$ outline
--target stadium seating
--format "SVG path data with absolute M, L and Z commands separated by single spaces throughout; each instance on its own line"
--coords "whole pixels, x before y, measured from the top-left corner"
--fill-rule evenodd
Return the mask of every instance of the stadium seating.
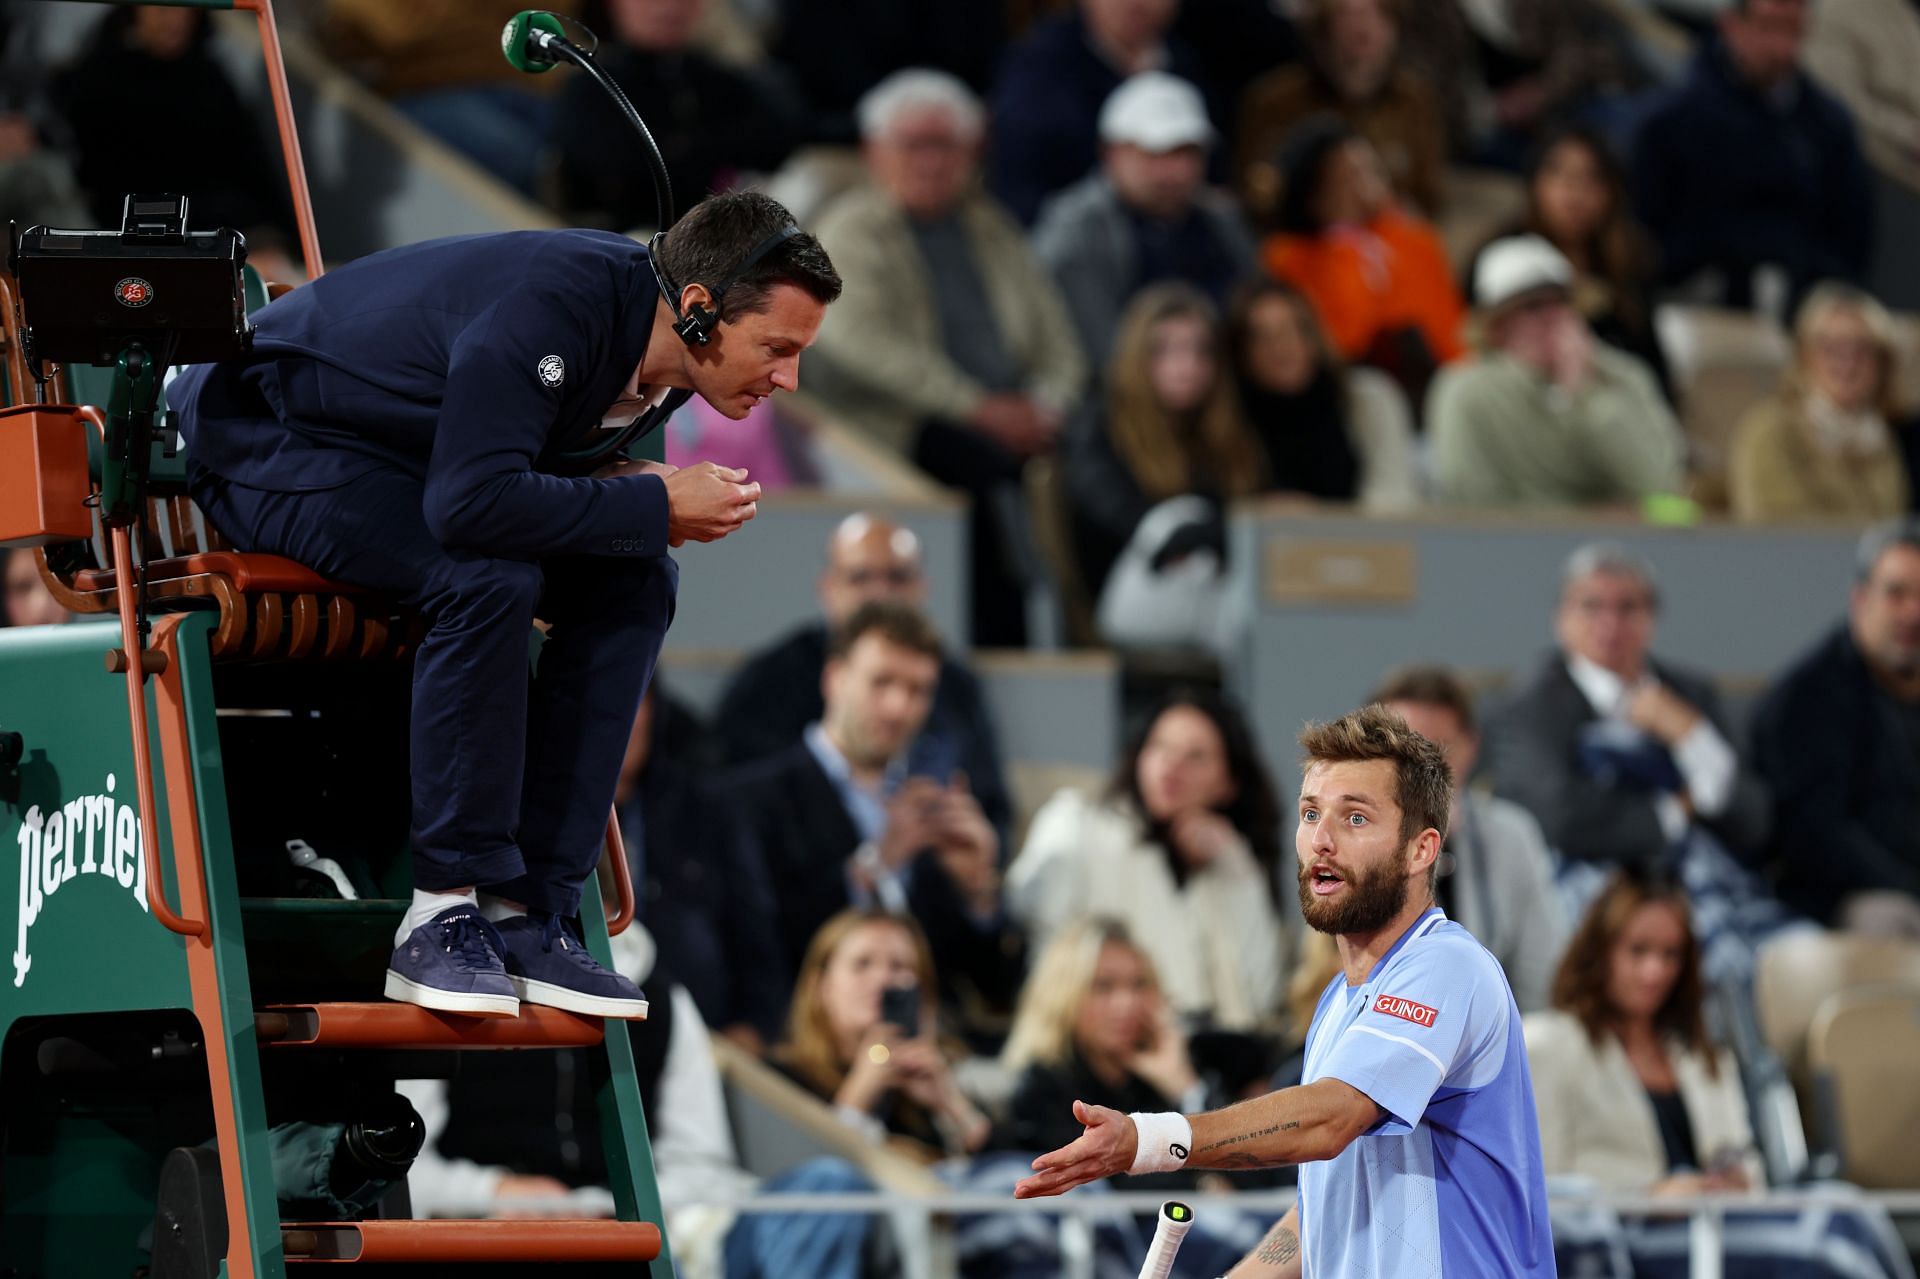
M 1865 1188 L 1910 1188 L 1920 1183 L 1920 1070 L 1920 989 L 1884 986 L 1845 991 L 1825 999 L 1808 1032 L 1809 1061 L 1846 1179 Z

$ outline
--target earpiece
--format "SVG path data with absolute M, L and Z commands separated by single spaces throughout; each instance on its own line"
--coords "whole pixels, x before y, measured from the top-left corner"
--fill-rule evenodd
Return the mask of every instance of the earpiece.
M 665 232 L 657 232 L 649 242 L 649 258 L 659 291 L 675 317 L 673 332 L 690 347 L 707 345 L 721 320 L 720 312 L 725 292 L 769 253 L 800 232 L 798 225 L 790 223 L 765 238 L 749 252 L 721 284 L 707 287 L 713 300 L 712 310 L 695 302 L 683 313 L 679 304 L 679 292 L 667 278 L 660 264 L 659 246 Z

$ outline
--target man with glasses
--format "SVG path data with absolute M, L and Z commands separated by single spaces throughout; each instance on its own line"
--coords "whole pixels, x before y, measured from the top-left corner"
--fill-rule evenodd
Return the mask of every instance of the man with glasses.
M 923 608 L 926 594 L 919 540 L 911 530 L 862 511 L 844 518 L 828 540 L 827 561 L 816 583 L 822 616 L 782 638 L 745 662 L 724 694 L 713 726 L 727 763 L 743 763 L 769 756 L 799 741 L 807 725 L 819 719 L 823 709 L 822 679 L 830 631 L 842 625 L 863 604 L 884 598 Z M 916 774 L 944 777 L 958 770 L 966 775 L 971 793 L 1004 838 L 1011 811 L 994 734 L 978 682 L 948 647 L 942 658 L 932 709 L 909 751 L 908 765 Z
M 1489 768 L 1497 792 L 1530 810 L 1571 871 L 1570 895 L 1575 905 L 1618 865 L 1658 865 L 1678 872 L 1693 891 L 1711 968 L 1717 961 L 1712 945 L 1722 930 L 1750 942 L 1778 923 L 1778 909 L 1735 860 L 1749 862 L 1764 846 L 1769 826 L 1769 797 L 1760 778 L 1735 749 L 1720 702 L 1708 680 L 1651 657 L 1660 597 L 1650 564 L 1622 547 L 1603 543 L 1581 546 L 1566 561 L 1554 624 L 1559 646 L 1488 725 Z

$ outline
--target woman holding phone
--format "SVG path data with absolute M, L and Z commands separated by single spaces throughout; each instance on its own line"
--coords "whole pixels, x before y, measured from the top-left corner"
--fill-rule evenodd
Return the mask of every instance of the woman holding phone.
M 1747 1190 L 1765 1184 L 1734 1057 L 1709 1041 L 1704 1020 L 1700 951 L 1683 886 L 1672 880 L 1642 872 L 1621 872 L 1596 899 L 1570 942 L 1552 986 L 1552 1009 L 1524 1019 L 1546 1174 L 1588 1177 L 1604 1190 L 1664 1196 Z
M 827 921 L 814 936 L 803 959 L 792 1002 L 786 1038 L 772 1051 L 773 1065 L 830 1106 L 841 1120 L 879 1140 L 890 1134 L 919 1143 L 930 1158 L 979 1150 L 989 1135 L 990 1123 L 957 1086 L 944 1048 L 937 1037 L 934 969 L 926 940 L 912 919 L 869 908 L 844 910 Z

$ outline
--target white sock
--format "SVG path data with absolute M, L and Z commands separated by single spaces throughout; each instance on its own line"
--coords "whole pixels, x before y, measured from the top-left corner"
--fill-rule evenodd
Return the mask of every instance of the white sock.
M 396 947 L 402 945 L 414 930 L 430 921 L 441 912 L 451 907 L 463 904 L 477 907 L 476 893 L 471 889 L 459 892 L 437 893 L 415 889 L 408 909 L 397 931 L 395 941 Z
M 479 905 L 483 916 L 489 921 L 497 924 L 511 918 L 527 916 L 527 907 L 502 898 L 486 894 L 479 897 Z

